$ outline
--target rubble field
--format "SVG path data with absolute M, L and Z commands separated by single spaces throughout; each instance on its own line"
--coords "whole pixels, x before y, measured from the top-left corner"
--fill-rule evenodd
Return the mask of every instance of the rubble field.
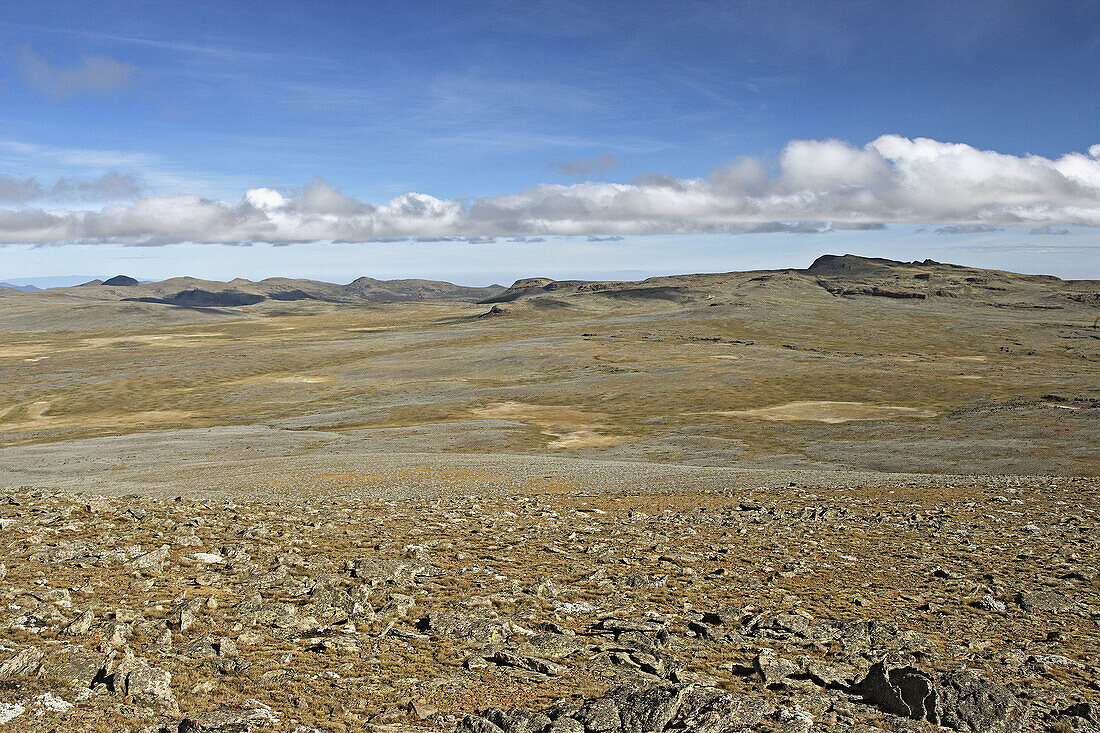
M 541 484 L 529 491 L 440 491 L 381 498 L 355 489 L 233 498 L 129 496 L 23 489 L 0 498 L 0 731 L 457 731 L 461 733 L 612 733 L 764 731 L 1048 731 L 1080 733 L 1100 731 L 1100 604 L 1097 539 L 1100 482 L 1093 478 L 931 477 L 813 487 L 794 483 L 654 489 Z

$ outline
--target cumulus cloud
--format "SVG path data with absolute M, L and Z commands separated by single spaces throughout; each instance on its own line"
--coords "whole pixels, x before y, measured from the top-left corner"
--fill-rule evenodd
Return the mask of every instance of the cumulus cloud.
M 105 56 L 83 56 L 79 66 L 67 68 L 53 66 L 26 46 L 19 53 L 19 69 L 24 80 L 32 89 L 61 101 L 85 94 L 106 95 L 112 94 L 128 84 L 135 70 L 132 65 Z
M 134 175 L 125 175 L 112 171 L 96 179 L 61 178 L 51 185 L 45 185 L 33 177 L 20 179 L 0 174 L 0 202 L 12 202 L 19 203 L 40 199 L 89 201 L 111 201 L 135 198 L 143 192 L 143 186 Z
M 580 179 L 588 178 L 594 174 L 600 175 L 621 166 L 620 162 L 614 155 L 605 155 L 599 157 L 562 161 L 552 164 L 552 167 L 558 170 L 565 175 Z
M 1013 156 L 966 145 L 885 135 L 861 147 L 838 141 L 792 141 L 773 162 L 746 157 L 718 167 L 706 177 L 688 179 L 649 174 L 630 183 L 582 182 L 570 185 L 540 184 L 524 190 L 463 202 L 412 192 L 374 206 L 346 195 L 318 177 L 300 190 L 249 189 L 239 201 L 215 201 L 188 194 L 152 196 L 95 210 L 36 208 L 0 208 L 0 243 L 113 242 L 143 244 L 182 242 L 231 242 L 370 241 L 399 238 L 529 238 L 554 235 L 609 236 L 718 232 L 820 233 L 838 230 L 875 230 L 891 223 L 928 224 L 942 234 L 989 232 L 1005 226 L 1053 227 L 1069 225 L 1100 226 L 1100 147 L 1052 159 L 1033 155 Z M 10 178 L 0 184 L 26 200 L 27 182 Z

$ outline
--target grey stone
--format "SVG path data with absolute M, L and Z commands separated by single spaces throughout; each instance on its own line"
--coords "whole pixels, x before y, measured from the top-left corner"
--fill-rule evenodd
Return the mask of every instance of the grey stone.
M 45 674 L 51 677 L 63 680 L 72 687 L 91 687 L 103 666 L 103 656 L 75 647 L 69 647 L 69 652 L 63 660 L 45 669 Z
M 95 615 L 91 608 L 87 609 L 65 629 L 64 634 L 70 636 L 83 635 L 88 633 L 95 619 Z
M 798 666 L 792 661 L 779 657 L 772 650 L 765 650 L 756 656 L 752 663 L 755 671 L 766 684 L 777 683 L 798 672 Z
M 1029 612 L 1033 611 L 1060 612 L 1068 610 L 1073 607 L 1074 603 L 1071 599 L 1059 593 L 1048 591 L 1025 591 L 1017 594 L 1016 599 L 1017 604 L 1024 610 Z
M 142 663 L 138 663 L 126 670 L 124 688 L 125 694 L 140 698 L 151 698 L 163 701 L 175 701 L 171 689 L 171 674 L 166 670 Z
M 159 573 L 163 572 L 165 562 L 167 560 L 170 548 L 166 543 L 156 550 L 142 554 L 126 563 L 128 567 L 134 570 L 143 570 L 155 573 Z

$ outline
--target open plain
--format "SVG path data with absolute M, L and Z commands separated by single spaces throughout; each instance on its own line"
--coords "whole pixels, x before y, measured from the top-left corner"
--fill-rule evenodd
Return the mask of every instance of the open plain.
M 463 288 L 438 282 L 358 280 L 346 287 L 301 280 L 139 283 L 126 279 L 31 293 L 0 289 L 0 614 L 0 730 L 190 731 L 459 730 L 465 733 L 611 733 L 848 730 L 1093 731 L 1100 729 L 1100 524 L 1100 283 L 915 262 L 824 256 L 807 269 L 665 277 L 629 283 L 522 280 L 511 287 Z

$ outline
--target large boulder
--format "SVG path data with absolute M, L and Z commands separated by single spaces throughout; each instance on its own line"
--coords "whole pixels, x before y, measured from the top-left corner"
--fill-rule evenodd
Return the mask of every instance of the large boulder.
M 953 730 L 968 733 L 1014 733 L 1023 729 L 1029 710 L 1005 687 L 980 677 L 970 670 L 956 670 L 948 672 L 936 678 L 911 666 L 891 668 L 885 660 L 874 664 L 858 687 L 865 700 L 887 712 L 901 717 L 931 722 Z

